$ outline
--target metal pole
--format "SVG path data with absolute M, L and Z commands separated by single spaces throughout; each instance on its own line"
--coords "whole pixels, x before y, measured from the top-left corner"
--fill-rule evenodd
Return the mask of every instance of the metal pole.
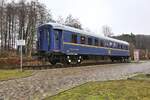
M 21 56 L 20 64 L 20 68 L 21 72 L 23 71 L 22 66 L 23 61 L 22 60 L 22 46 L 21 44 L 21 49 L 20 54 L 21 52 L 20 56 Z M 23 32 L 22 30 L 21 39 L 22 41 L 23 39 Z
M 21 58 L 20 63 L 20 67 L 21 73 L 23 71 L 22 68 L 22 44 L 21 46 L 20 50 L 21 48 L 20 53 L 20 58 L 21 56 L 20 60 Z

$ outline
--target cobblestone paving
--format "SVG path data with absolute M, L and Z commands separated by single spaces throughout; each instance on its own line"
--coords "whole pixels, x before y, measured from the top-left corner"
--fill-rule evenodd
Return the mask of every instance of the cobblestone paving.
M 77 85 L 82 84 L 89 81 L 97 81 L 114 80 L 119 79 L 126 78 L 136 73 L 142 72 L 146 72 L 146 73 L 150 72 L 150 61 L 144 61 L 146 62 L 138 63 L 116 64 L 104 65 L 78 67 L 68 68 L 51 69 L 38 71 L 35 72 L 37 73 L 30 77 L 12 80 L 4 81 L 0 81 L 0 99 L 3 98 L 5 98 L 5 100 L 35 100 L 33 99 L 40 100 L 47 96 L 53 95 L 61 91 L 68 89 Z

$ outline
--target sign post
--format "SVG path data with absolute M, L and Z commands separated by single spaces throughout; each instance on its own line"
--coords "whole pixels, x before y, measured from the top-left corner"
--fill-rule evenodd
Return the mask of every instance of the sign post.
M 23 64 L 22 55 L 22 46 L 26 45 L 25 44 L 25 40 L 17 40 L 17 45 L 20 46 L 20 71 L 22 72 L 23 71 L 22 68 L 22 62 Z

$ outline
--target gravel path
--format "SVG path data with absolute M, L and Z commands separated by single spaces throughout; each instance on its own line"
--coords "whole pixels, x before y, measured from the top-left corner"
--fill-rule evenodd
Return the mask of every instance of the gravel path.
M 77 85 L 82 84 L 89 81 L 97 81 L 114 80 L 124 78 L 126 78 L 136 73 L 142 72 L 146 72 L 146 73 L 150 72 L 150 61 L 144 61 L 146 62 L 138 63 L 116 64 L 104 65 L 78 67 L 68 68 L 52 69 L 37 71 L 35 72 L 37 73 L 30 77 L 12 80 L 4 81 L 0 81 L 0 99 L 3 98 L 5 98 L 5 100 L 34 100 L 32 99 L 40 100 L 45 97 L 49 95 L 53 95 L 61 91 L 68 89 Z

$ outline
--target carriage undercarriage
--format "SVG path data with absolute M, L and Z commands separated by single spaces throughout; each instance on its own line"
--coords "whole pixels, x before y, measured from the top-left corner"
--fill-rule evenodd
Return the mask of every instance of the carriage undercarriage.
M 121 62 L 125 63 L 130 62 L 130 57 L 128 56 L 110 56 L 98 55 L 100 56 L 96 55 L 78 55 L 80 54 L 76 55 L 67 55 L 62 53 L 55 52 L 51 53 L 44 53 L 39 55 L 43 55 L 44 56 L 39 57 L 48 61 L 53 65 L 58 64 L 56 63 L 69 64 L 81 64 L 83 62 L 87 62 L 91 61 L 90 62 L 94 61 L 97 62 L 101 61 L 105 61 L 108 62 L 106 61 L 115 62 Z

